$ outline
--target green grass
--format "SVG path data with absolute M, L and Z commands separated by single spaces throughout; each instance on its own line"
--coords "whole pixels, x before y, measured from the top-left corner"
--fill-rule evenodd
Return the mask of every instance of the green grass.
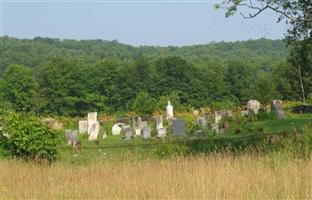
M 82 148 L 79 150 L 73 150 L 65 145 L 65 135 L 63 141 L 64 141 L 62 150 L 60 156 L 59 162 L 74 164 L 83 164 L 95 162 L 106 162 L 115 159 L 125 159 L 128 157 L 135 157 L 138 159 L 154 156 L 155 149 L 160 148 L 167 143 L 186 140 L 194 140 L 194 137 L 186 138 L 173 138 L 169 136 L 164 140 L 158 139 L 154 135 L 150 140 L 145 140 L 141 137 L 136 137 L 132 140 L 128 141 L 121 140 L 121 136 L 115 136 L 109 135 L 103 140 L 99 135 L 99 145 L 96 145 L 94 141 L 88 141 L 87 135 L 79 135 L 79 138 L 82 144 Z M 278 119 L 253 122 L 248 122 L 245 128 L 247 128 L 247 132 L 236 134 L 234 134 L 231 129 L 227 134 L 209 134 L 201 140 L 205 140 L 212 144 L 215 142 L 222 142 L 223 140 L 226 142 L 233 141 L 231 142 L 251 141 L 250 137 L 257 136 L 257 137 L 262 134 L 267 134 L 292 133 L 295 129 L 298 130 L 302 129 L 307 124 L 311 123 L 312 115 L 291 115 L 284 119 Z

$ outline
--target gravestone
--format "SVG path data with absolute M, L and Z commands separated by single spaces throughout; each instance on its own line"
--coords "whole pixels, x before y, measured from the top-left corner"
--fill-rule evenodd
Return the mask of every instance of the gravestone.
M 249 116 L 256 115 L 257 115 L 261 107 L 261 105 L 259 101 L 255 100 L 250 100 L 247 102 L 247 106 L 248 114 Z
M 193 114 L 194 116 L 198 116 L 200 112 L 197 110 L 193 110 Z
M 177 136 L 181 135 L 185 135 L 185 124 L 184 120 L 178 119 L 174 121 L 173 120 L 172 127 L 172 131 L 173 135 Z
M 97 121 L 97 112 L 90 112 L 92 113 L 88 113 L 88 135 L 90 135 L 91 131 L 90 133 L 91 129 Z
M 82 134 L 89 132 L 88 131 L 88 121 L 84 120 L 80 120 L 79 123 L 79 133 Z
M 133 133 L 130 127 L 131 126 L 126 126 L 124 127 L 125 135 L 125 140 L 131 140 L 133 135 Z
M 63 123 L 62 123 L 55 119 L 51 117 L 47 117 L 49 118 L 45 118 L 41 120 L 41 121 L 47 125 L 51 128 L 55 130 L 62 130 L 64 128 Z
M 157 137 L 162 138 L 166 136 L 167 132 L 166 128 L 164 127 L 160 128 L 157 130 Z
M 208 119 L 204 116 L 201 116 L 197 118 L 196 124 L 202 127 L 207 127 L 208 123 Z
M 215 124 L 219 124 L 222 118 L 222 111 L 215 111 Z
M 220 124 L 216 123 L 211 125 L 212 127 L 212 131 L 215 133 L 219 133 L 219 125 Z
M 66 140 L 67 138 L 67 144 L 73 146 L 75 146 L 77 144 L 78 140 L 78 130 L 65 130 Z
M 162 115 L 160 115 L 156 117 L 156 130 L 158 130 L 162 128 L 163 128 L 163 122 Z
M 278 119 L 286 118 L 285 117 L 285 113 L 283 109 L 282 100 L 273 100 L 271 105 L 272 109 L 271 109 L 276 115 Z
M 100 125 L 98 121 L 97 121 L 93 123 L 90 129 L 90 132 L 88 140 L 97 140 L 100 129 Z
M 248 110 L 243 110 L 241 114 L 243 117 L 246 116 L 248 116 Z
M 102 138 L 103 140 L 107 138 L 107 131 L 105 129 L 102 133 Z
M 151 136 L 151 131 L 150 127 L 146 124 L 142 129 L 143 134 L 143 138 L 145 139 L 149 139 Z
M 167 120 L 171 118 L 173 118 L 174 114 L 173 111 L 173 107 L 170 102 L 171 101 L 168 101 L 168 105 L 166 107 L 166 118 Z
M 134 117 L 133 120 L 133 128 L 136 136 L 137 135 L 141 135 L 141 132 L 140 125 L 142 122 L 142 121 L 141 117 Z
M 117 124 L 114 124 L 112 128 L 112 135 L 120 135 L 121 131 L 121 127 Z

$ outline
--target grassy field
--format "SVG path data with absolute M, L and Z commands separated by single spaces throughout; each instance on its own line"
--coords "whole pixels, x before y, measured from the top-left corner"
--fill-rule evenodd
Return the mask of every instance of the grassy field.
M 104 162 L 91 163 L 85 166 L 78 166 L 58 164 L 47 167 L 10 160 L 0 160 L 0 199 L 7 199 L 65 199 L 69 198 L 90 199 L 312 199 L 312 188 L 311 184 L 312 176 L 312 162 L 304 160 L 290 160 L 280 155 L 272 155 L 263 157 L 256 157 L 247 155 L 236 157 L 229 155 L 212 155 L 203 157 L 187 158 L 174 158 L 162 161 L 151 159 L 139 160 L 129 157 L 122 160 L 108 160 Z
M 59 159 L 50 166 L 41 165 L 8 158 L 0 160 L 0 199 L 144 199 L 312 199 L 312 159 L 295 158 L 287 151 L 272 152 L 268 154 L 246 153 L 242 154 L 222 153 L 199 154 L 190 156 L 174 156 L 161 159 L 157 158 L 154 153 L 156 148 L 163 148 L 163 144 L 176 141 L 169 137 L 165 141 L 154 138 L 147 140 L 137 137 L 130 141 L 122 141 L 119 136 L 109 136 L 98 145 L 94 142 L 89 142 L 86 135 L 80 135 L 83 148 L 74 151 L 65 145 L 65 136 Z M 239 134 L 228 133 L 219 135 L 207 135 L 204 139 L 211 142 L 223 140 L 230 141 L 243 140 L 252 135 L 270 133 L 274 134 L 291 133 L 295 130 L 299 130 L 311 122 L 312 115 L 291 115 L 287 119 L 277 120 L 269 120 L 247 123 L 247 130 L 263 130 L 259 133 L 251 132 Z M 188 140 L 192 138 L 183 138 Z

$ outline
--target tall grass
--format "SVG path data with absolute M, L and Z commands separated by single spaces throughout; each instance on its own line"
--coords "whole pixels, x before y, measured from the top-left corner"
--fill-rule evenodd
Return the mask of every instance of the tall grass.
M 312 199 L 311 191 L 312 171 L 312 160 L 305 160 L 287 159 L 278 154 L 272 154 L 268 156 L 258 156 L 247 155 L 235 156 L 223 154 L 201 156 L 193 158 L 183 157 L 161 160 L 148 159 L 143 161 L 130 158 L 121 161 L 111 160 L 89 164 L 84 166 L 74 166 L 57 163 L 49 167 L 13 160 L 0 160 L 0 199 L 10 199 L 14 198 L 25 199 L 50 199 L 59 198 L 102 199 L 269 199 Z

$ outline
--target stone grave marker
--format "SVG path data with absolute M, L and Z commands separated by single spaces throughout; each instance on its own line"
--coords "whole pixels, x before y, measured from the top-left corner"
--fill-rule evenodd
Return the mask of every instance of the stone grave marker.
M 172 126 L 172 131 L 173 135 L 177 136 L 181 135 L 185 135 L 185 124 L 184 120 L 180 119 L 176 119 L 178 120 L 173 121 Z
M 79 123 L 79 133 L 82 134 L 83 134 L 88 132 L 88 121 L 86 120 L 80 120 Z
M 105 129 L 102 133 L 102 138 L 103 140 L 107 138 L 107 131 Z
M 124 127 L 125 135 L 125 140 L 131 140 L 133 135 L 133 133 L 130 127 L 131 126 L 126 126 Z
M 143 138 L 145 139 L 149 139 L 151 136 L 151 131 L 150 127 L 146 124 L 142 129 L 143 134 Z
M 171 118 L 173 118 L 174 114 L 173 111 L 173 107 L 170 102 L 171 101 L 168 101 L 168 105 L 166 107 L 166 118 L 167 120 Z
M 91 129 L 97 121 L 97 112 L 90 112 L 92 113 L 88 113 L 88 135 L 90 135 L 91 131 Z
M 160 115 L 156 117 L 156 130 L 163 128 L 163 122 L 162 115 Z
M 114 124 L 112 128 L 112 135 L 120 135 L 121 131 L 121 127 L 117 124 Z
M 215 111 L 215 124 L 219 124 L 222 118 L 222 111 Z
M 216 123 L 211 125 L 212 127 L 212 131 L 215 133 L 219 133 L 219 125 L 220 124 Z
M 248 114 L 249 116 L 256 115 L 257 115 L 261 107 L 261 105 L 259 101 L 255 100 L 249 100 L 247 103 L 247 108 Z
M 278 119 L 286 118 L 285 117 L 285 111 L 283 109 L 282 100 L 273 100 L 272 103 L 272 109 L 271 109 L 276 115 Z
M 67 142 L 68 145 L 75 146 L 77 144 L 78 140 L 78 130 L 65 130 L 65 131 Z
M 164 127 L 160 128 L 157 130 L 157 137 L 162 138 L 166 136 L 167 132 L 166 128 Z
M 93 123 L 90 129 L 90 132 L 88 140 L 97 140 L 100 129 L 100 125 L 98 121 L 97 121 Z

